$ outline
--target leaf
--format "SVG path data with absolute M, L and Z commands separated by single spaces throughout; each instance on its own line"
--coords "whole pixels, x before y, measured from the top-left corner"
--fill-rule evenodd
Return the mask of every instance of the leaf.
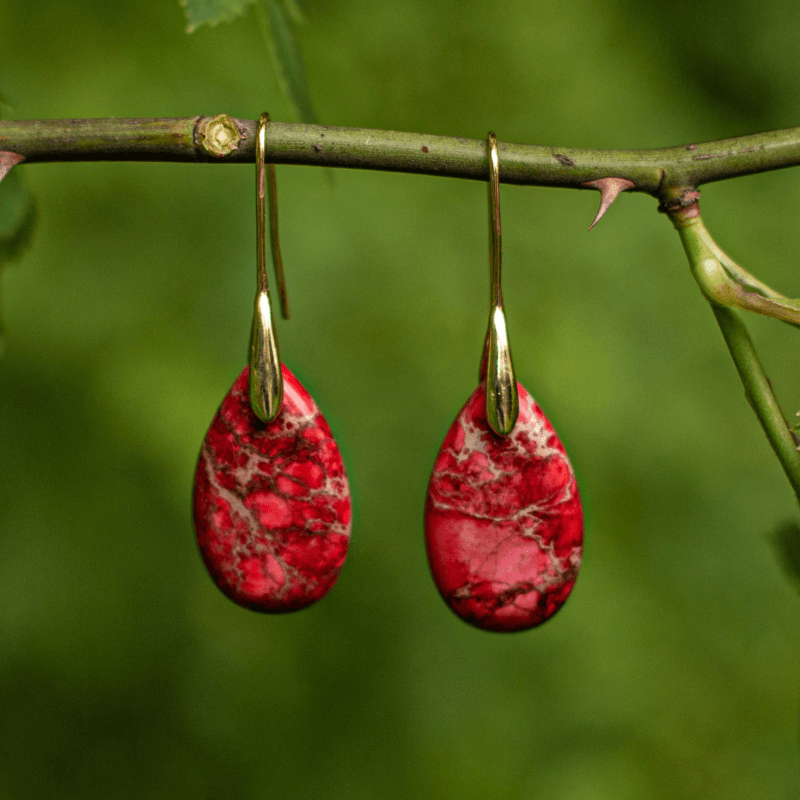
M 32 241 L 38 218 L 37 204 L 25 184 L 19 171 L 12 169 L 0 183 L 0 278 L 2 278 L 2 269 L 9 263 L 20 258 L 29 247 Z M 2 335 L 2 319 L 0 319 L 0 336 Z M 0 351 L 2 350 L 2 341 L 0 337 Z
M 19 259 L 30 245 L 38 214 L 36 202 L 25 185 L 19 172 L 12 170 L 0 184 L 0 268 L 10 261 Z
M 773 537 L 773 542 L 779 559 L 787 576 L 795 585 L 796 589 L 800 592 L 800 524 L 792 519 L 786 521 L 779 525 Z
M 184 8 L 187 19 L 187 33 L 191 33 L 199 27 L 203 25 L 213 26 L 223 21 L 230 21 L 243 14 L 255 0 L 179 0 Z
M 699 237 L 721 264 L 724 276 L 720 275 L 727 284 L 727 303 L 721 293 L 718 298 L 726 305 L 733 305 L 739 308 L 770 316 L 795 327 L 800 327 L 800 300 L 794 300 L 776 291 L 758 279 L 734 261 L 716 244 L 701 222 L 698 228 Z M 719 282 L 716 289 L 724 291 L 725 287 Z
M 203 25 L 213 26 L 222 21 L 230 21 L 244 14 L 252 3 L 256 5 L 258 22 L 272 58 L 281 88 L 301 121 L 315 124 L 316 119 L 311 100 L 299 47 L 294 34 L 293 25 L 305 24 L 305 18 L 297 0 L 180 0 L 187 18 L 187 33 L 191 33 Z
M 280 0 L 258 0 L 256 6 L 259 23 L 272 57 L 283 90 L 301 121 L 307 123 L 316 123 L 316 117 L 313 108 L 298 43 L 295 37 L 290 16 L 294 18 L 294 12 L 288 10 L 294 5 Z
M 295 25 L 302 25 L 306 24 L 306 17 L 300 5 L 294 0 L 282 0 L 282 4 L 288 16 Z

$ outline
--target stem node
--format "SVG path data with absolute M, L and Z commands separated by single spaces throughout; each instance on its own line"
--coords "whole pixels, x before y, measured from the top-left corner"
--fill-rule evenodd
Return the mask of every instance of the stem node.
M 233 118 L 226 114 L 220 114 L 210 118 L 202 118 L 197 124 L 197 141 L 201 149 L 208 154 L 220 158 L 225 157 L 238 148 L 245 135 L 239 128 Z

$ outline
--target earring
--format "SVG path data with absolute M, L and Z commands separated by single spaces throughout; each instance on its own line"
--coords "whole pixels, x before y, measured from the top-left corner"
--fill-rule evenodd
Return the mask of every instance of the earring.
M 302 609 L 323 597 L 335 583 L 347 553 L 351 528 L 351 497 L 342 457 L 328 425 L 313 399 L 289 370 L 281 365 L 266 276 L 265 181 L 269 189 L 270 231 L 271 248 L 284 318 L 289 318 L 277 230 L 277 204 L 274 165 L 264 163 L 268 114 L 260 115 L 256 144 L 257 189 L 256 193 L 258 278 L 248 366 L 243 370 L 224 399 L 205 437 L 196 470 L 193 503 L 198 545 L 205 565 L 219 589 L 237 604 L 260 612 L 277 613 Z
M 491 310 L 478 386 L 459 413 L 448 432 L 434 464 L 426 498 L 425 531 L 428 560 L 436 586 L 449 607 L 465 621 L 485 630 L 506 632 L 524 630 L 545 622 L 563 605 L 574 584 L 581 561 L 583 537 L 582 511 L 574 470 L 552 425 L 527 391 L 515 381 L 505 321 L 501 288 L 501 235 L 499 201 L 499 167 L 496 138 L 491 132 L 487 140 L 489 163 Z

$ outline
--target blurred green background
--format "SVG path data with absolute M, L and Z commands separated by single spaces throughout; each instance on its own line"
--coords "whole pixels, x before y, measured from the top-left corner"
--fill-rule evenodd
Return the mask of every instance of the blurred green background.
M 487 314 L 486 189 L 481 183 L 420 176 L 278 167 L 282 241 L 294 316 L 278 327 L 283 356 L 320 404 L 343 450 L 356 506 L 352 548 L 338 585 L 316 608 L 268 618 L 233 606 L 212 586 L 196 551 L 189 509 L 194 465 L 207 425 L 245 360 L 255 276 L 252 167 L 126 163 L 22 166 L 40 205 L 40 227 L 28 256 L 2 276 L 5 349 L 0 371 L 0 798 L 468 798 L 572 800 L 799 797 L 800 602 L 770 543 L 776 524 L 798 514 L 793 494 L 748 405 L 712 316 L 689 275 L 677 236 L 649 197 L 624 195 L 590 235 L 597 194 L 512 186 L 502 189 L 506 305 L 518 376 L 549 414 L 576 465 L 588 519 L 584 567 L 568 605 L 542 629 L 509 636 L 482 633 L 449 613 L 428 575 L 420 520 L 429 471 L 445 431 L 475 384 Z M 531 2 L 306 0 L 309 23 L 300 34 L 311 89 L 321 123 L 476 137 L 495 129 L 501 140 L 565 146 L 640 148 L 682 144 L 800 124 L 800 8 L 787 2 L 646 3 L 627 0 Z M 232 115 L 292 120 L 252 16 L 187 35 L 178 1 L 67 4 L 0 0 L 0 87 L 18 118 Z M 761 279 L 796 297 L 800 172 L 789 170 L 704 187 L 703 216 L 719 244 Z M 750 329 L 788 416 L 800 406 L 798 332 L 769 320 L 750 319 Z

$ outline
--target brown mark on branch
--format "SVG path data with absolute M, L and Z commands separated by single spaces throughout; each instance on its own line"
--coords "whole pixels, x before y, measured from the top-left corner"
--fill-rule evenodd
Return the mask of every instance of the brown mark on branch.
M 674 216 L 675 214 L 682 213 L 688 218 L 695 216 L 699 213 L 699 207 L 698 202 L 700 198 L 700 192 L 692 187 L 681 189 L 679 194 L 670 197 L 662 202 L 657 209 L 659 213 L 666 213 Z
M 693 157 L 693 160 L 705 160 L 717 157 L 717 158 L 721 158 L 733 155 L 733 151 L 726 151 L 717 153 L 705 154 L 698 155 Z
M 553 153 L 553 157 L 562 165 L 571 167 L 576 165 L 576 162 L 571 158 L 563 154 Z

